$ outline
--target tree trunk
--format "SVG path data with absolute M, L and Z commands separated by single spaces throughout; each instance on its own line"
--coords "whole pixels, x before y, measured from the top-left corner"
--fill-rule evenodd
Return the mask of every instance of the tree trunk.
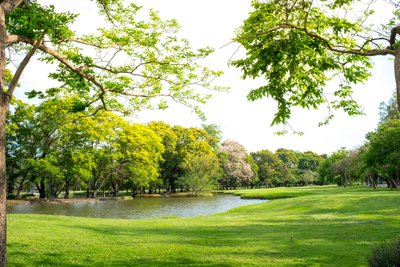
M 400 111 L 400 50 L 399 47 L 396 51 L 394 63 L 394 67 L 396 86 L 397 104 L 398 111 Z
M 6 87 L 4 83 L 5 79 L 4 72 L 6 68 L 6 59 L 5 42 L 7 35 L 5 20 L 5 13 L 3 8 L 1 8 L 0 13 L 0 267 L 5 267 L 7 262 L 6 257 L 6 205 L 7 187 L 6 164 L 6 120 L 8 105 L 11 97 L 4 92 Z
M 39 191 L 39 197 L 40 199 L 44 199 L 46 197 L 45 184 L 43 179 L 41 179 L 40 182 L 40 186 L 37 186 Z
M 5 94 L 1 91 L 0 108 L 0 267 L 6 267 L 6 201 L 7 191 L 6 160 L 6 116 L 7 112 L 8 102 L 5 98 Z M 0 47 L 1 53 L 0 57 L 3 58 L 4 56 L 4 47 Z
M 68 181 L 65 186 L 65 192 L 64 199 L 69 199 L 70 191 L 70 186 Z
M 92 198 L 97 198 L 97 189 L 95 186 L 93 189 L 93 193 Z
M 113 189 L 112 196 L 117 197 L 119 193 L 119 191 L 118 184 L 113 182 L 114 181 L 111 181 L 111 185 Z

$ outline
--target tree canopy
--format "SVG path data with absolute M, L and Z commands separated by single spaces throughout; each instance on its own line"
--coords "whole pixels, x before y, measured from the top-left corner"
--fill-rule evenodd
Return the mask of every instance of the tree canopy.
M 389 55 L 395 57 L 395 72 L 397 84 L 397 101 L 400 102 L 400 51 L 398 40 L 400 13 L 393 2 L 393 16 L 388 18 L 385 25 L 373 24 L 374 7 L 378 4 L 383 5 L 389 3 L 382 1 L 368 1 L 364 3 L 355 0 L 341 1 L 333 1 L 291 0 L 287 1 L 275 0 L 252 0 L 253 10 L 238 31 L 235 41 L 239 43 L 246 49 L 247 53 L 243 59 L 234 60 L 232 64 L 242 70 L 244 78 L 252 78 L 261 77 L 265 79 L 265 83 L 257 88 L 253 88 L 248 95 L 248 99 L 253 101 L 268 96 L 277 101 L 278 110 L 271 124 L 288 123 L 293 107 L 309 108 L 318 109 L 323 103 L 327 105 L 329 112 L 326 119 L 321 124 L 327 123 L 333 116 L 330 109 L 341 109 L 350 115 L 363 114 L 360 105 L 352 97 L 354 85 L 365 82 L 370 75 L 370 70 L 373 66 L 370 56 Z M 329 83 L 333 78 L 335 82 Z

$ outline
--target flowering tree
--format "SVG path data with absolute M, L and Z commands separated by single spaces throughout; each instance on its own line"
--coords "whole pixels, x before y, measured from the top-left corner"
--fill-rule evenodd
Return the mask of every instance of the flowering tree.
M 222 168 L 223 168 L 224 174 L 220 181 L 222 187 L 228 188 L 232 187 L 234 188 L 238 185 L 243 185 L 247 186 L 251 183 L 253 179 L 257 177 L 255 172 L 253 170 L 250 157 L 247 152 L 244 146 L 235 141 L 227 140 L 222 143 L 220 147 L 220 151 L 219 155 Z

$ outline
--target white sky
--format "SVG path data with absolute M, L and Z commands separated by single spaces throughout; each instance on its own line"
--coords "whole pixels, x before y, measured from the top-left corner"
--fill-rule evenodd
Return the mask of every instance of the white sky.
M 246 96 L 250 89 L 258 86 L 261 81 L 243 81 L 239 70 L 227 66 L 227 62 L 236 49 L 238 45 L 230 45 L 224 48 L 219 48 L 228 43 L 234 35 L 234 30 L 240 26 L 251 9 L 250 0 L 138 0 L 137 3 L 147 8 L 151 7 L 158 11 L 163 19 L 176 18 L 181 26 L 181 36 L 188 38 L 194 48 L 209 46 L 216 48 L 216 52 L 207 60 L 207 64 L 214 69 L 222 69 L 226 74 L 216 82 L 220 85 L 232 87 L 230 93 L 217 93 L 203 109 L 208 119 L 207 124 L 213 123 L 220 126 L 226 139 L 235 140 L 242 144 L 250 151 L 255 151 L 263 149 L 275 150 L 280 147 L 302 151 L 310 150 L 319 153 L 330 153 L 343 147 L 352 148 L 362 144 L 366 133 L 376 128 L 378 121 L 378 107 L 380 102 L 388 100 L 395 88 L 393 69 L 393 64 L 390 58 L 374 58 L 375 65 L 373 75 L 365 85 L 358 86 L 354 97 L 364 108 L 365 116 L 349 117 L 339 112 L 335 112 L 335 117 L 328 126 L 318 127 L 318 122 L 322 121 L 327 112 L 324 108 L 319 111 L 304 111 L 300 110 L 293 112 L 291 123 L 295 130 L 305 132 L 303 136 L 292 135 L 278 136 L 273 133 L 283 128 L 279 127 L 270 128 L 270 124 L 277 105 L 271 100 L 265 99 L 254 102 L 247 102 Z M 138 122 L 145 122 L 153 120 L 162 120 L 173 125 L 192 126 L 199 127 L 202 123 L 195 114 L 186 108 L 179 106 L 175 106 L 165 111 L 145 112 L 138 114 L 132 120 Z M 93 8 L 93 2 L 79 0 L 59 1 L 43 0 L 39 2 L 53 4 L 60 8 L 82 13 L 79 19 L 79 30 L 85 31 L 97 28 L 96 20 L 92 15 L 82 15 Z M 21 81 L 22 89 L 27 90 L 46 88 L 52 83 L 46 79 L 49 68 L 40 63 L 34 63 L 29 65 Z

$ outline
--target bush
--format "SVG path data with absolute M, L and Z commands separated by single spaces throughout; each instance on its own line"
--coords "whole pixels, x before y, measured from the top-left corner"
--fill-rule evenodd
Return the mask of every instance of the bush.
M 397 238 L 391 241 L 385 242 L 374 247 L 370 256 L 367 258 L 369 266 L 374 267 L 400 267 L 400 237 Z

